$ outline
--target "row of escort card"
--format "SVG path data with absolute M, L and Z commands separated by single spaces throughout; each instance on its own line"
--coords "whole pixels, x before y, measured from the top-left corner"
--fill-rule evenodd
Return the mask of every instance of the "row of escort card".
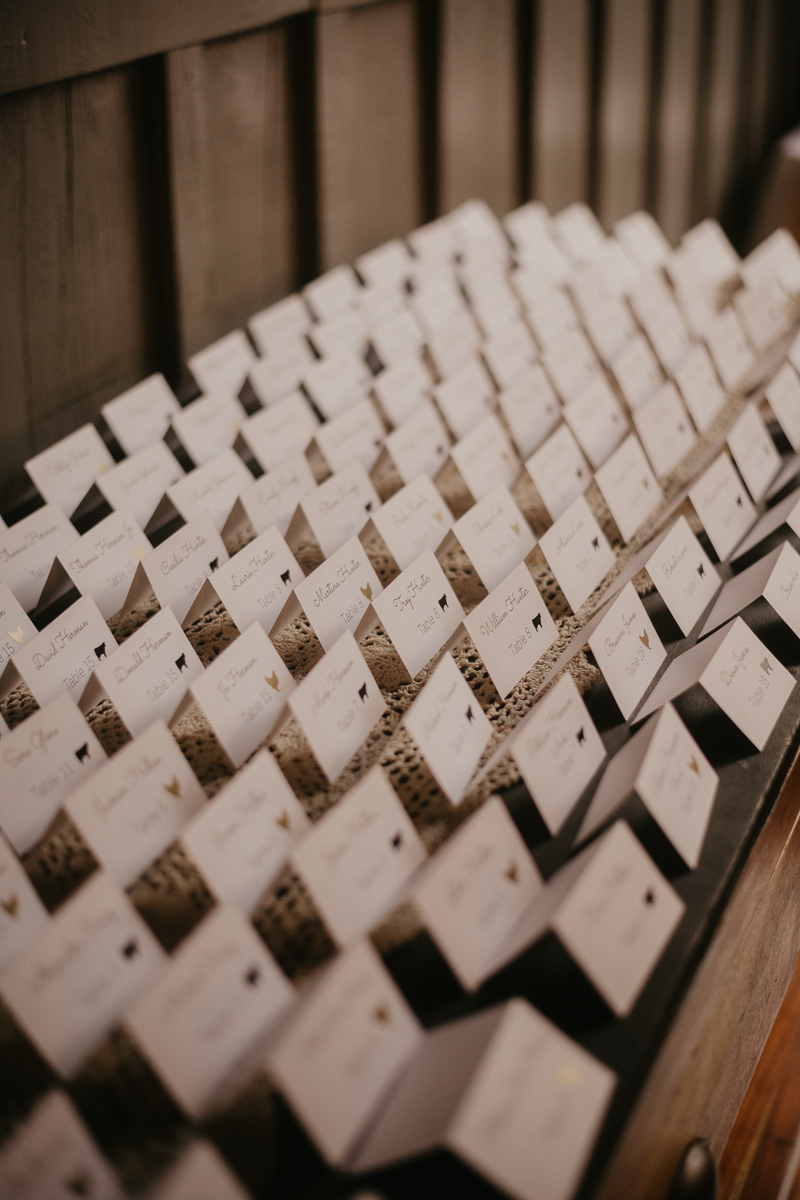
M 287 465 L 294 478 L 268 495 L 271 519 L 259 531 L 245 500 L 250 474 L 234 453 L 224 481 L 190 472 L 193 500 L 153 488 L 148 503 L 197 504 L 184 526 L 154 549 L 133 515 L 118 509 L 80 540 L 55 502 L 1 549 L 7 565 L 35 550 L 1 595 L 9 634 L 2 688 L 26 682 L 40 708 L 4 737 L 2 828 L 19 854 L 39 841 L 62 806 L 103 868 L 50 918 L 9 846 L 3 850 L 14 936 L 0 923 L 0 993 L 45 1058 L 66 1077 L 119 1019 L 186 1112 L 201 1113 L 234 1069 L 263 1041 L 265 1065 L 329 1161 L 360 1170 L 444 1144 L 513 1195 L 530 1195 L 530 1162 L 548 1179 L 547 1195 L 568 1196 L 576 1184 L 614 1084 L 611 1074 L 519 1000 L 425 1036 L 363 935 L 404 898 L 410 898 L 463 987 L 470 990 L 551 929 L 617 1015 L 628 1013 L 682 914 L 682 903 L 617 815 L 633 793 L 690 868 L 698 862 L 716 788 L 716 774 L 670 701 L 699 686 L 759 749 L 765 745 L 795 682 L 737 613 L 763 596 L 789 628 L 800 627 L 791 602 L 798 555 L 788 542 L 725 585 L 684 517 L 648 545 L 646 569 L 678 626 L 687 634 L 720 593 L 697 650 L 672 661 L 640 715 L 653 714 L 604 772 L 577 840 L 594 839 L 547 885 L 499 799 L 486 802 L 431 859 L 384 772 L 377 766 L 313 827 L 263 742 L 292 713 L 329 778 L 336 779 L 386 707 L 356 638 L 380 621 L 412 679 L 445 650 L 403 721 L 446 796 L 459 804 L 491 739 L 491 724 L 447 649 L 468 634 L 500 695 L 508 695 L 560 636 L 526 562 L 537 544 L 499 465 L 515 453 L 495 418 L 486 409 L 450 452 L 476 503 L 457 522 L 426 472 L 382 505 L 363 463 L 347 464 L 320 486 L 294 441 Z M 600 374 L 575 388 L 567 351 L 547 359 L 549 330 L 561 320 L 577 360 L 579 325 L 545 315 L 544 294 L 527 312 L 564 409 L 565 460 L 545 440 L 545 477 L 563 487 L 563 463 L 587 456 L 620 532 L 628 542 L 661 504 L 660 489 L 619 401 Z M 555 832 L 603 766 L 606 750 L 569 673 L 541 699 L 507 744 L 550 831 Z M 287 861 L 299 873 L 341 953 L 299 999 L 245 917 Z M 666 648 L 629 580 L 583 632 L 624 718 L 633 717 L 666 660 Z M 166 964 L 158 943 L 121 892 L 177 837 L 219 902 Z M 573 610 L 605 580 L 617 561 L 580 486 L 573 496 L 549 492 L 554 522 L 538 545 Z M 480 301 L 492 270 L 465 251 L 474 224 L 481 243 L 494 241 L 481 209 L 465 205 L 449 227 L 462 254 L 461 288 L 472 300 L 493 382 L 512 386 L 538 355 L 525 330 L 491 329 L 503 290 L 494 280 L 491 304 Z M 688 493 L 718 558 L 727 559 L 758 517 L 725 450 Z M 673 454 L 665 476 L 692 446 L 685 411 L 674 386 L 642 427 L 640 345 L 614 378 L 648 454 Z M 238 773 L 210 804 L 166 725 L 197 703 Z M 753 404 L 728 433 L 728 449 L 757 504 L 782 464 Z M 297 684 L 268 635 L 303 609 L 326 653 Z M 241 634 L 205 671 L 182 627 L 221 600 Z M 347 273 L 308 288 L 305 333 L 318 351 L 332 345 Z M 441 357 L 453 352 L 453 337 L 435 338 L 441 308 L 463 317 L 440 272 L 431 269 L 412 306 Z M 439 560 L 457 540 L 490 594 L 467 615 Z M 136 737 L 110 760 L 71 697 L 87 712 L 104 696 Z M 242 344 L 235 338 L 190 365 L 203 386 L 240 385 Z M 590 272 L 574 295 L 599 354 L 629 341 L 601 322 L 589 298 L 607 293 Z M 225 422 L 239 435 L 248 423 L 231 405 L 218 405 L 182 431 L 202 459 L 202 429 L 218 450 Z M 796 431 L 793 348 L 766 395 L 785 432 Z M 332 372 L 320 376 L 299 420 L 318 430 L 336 425 Z M 154 593 L 162 609 L 119 646 L 105 621 Z M 395 313 L 370 342 L 385 363 L 416 342 Z M 363 546 L 376 531 L 401 571 L 383 588 Z M 40 632 L 26 613 L 75 586 L 82 595 Z M 83 456 L 64 439 L 51 472 L 84 496 L 72 472 Z M 294 553 L 310 530 L 327 559 L 305 577 Z M 251 523 L 258 536 L 231 558 L 222 538 L 238 523 Z M 363 289 L 380 289 L 370 271 L 401 271 L 397 253 L 375 254 Z M 74 1119 L 54 1092 L 43 1134 Z M 573 212 L 559 236 L 583 246 L 592 236 Z M 448 1094 L 438 1126 L 421 1100 L 432 1087 Z M 306 317 L 288 302 L 273 314 L 295 331 Z M 274 325 L 261 314 L 262 350 L 275 351 Z M 546 231 L 527 244 L 546 259 L 554 239 Z M 448 1080 L 454 1053 L 466 1064 L 458 1083 Z M 456 389 L 451 413 L 462 412 L 470 391 Z M 639 221 L 630 237 L 654 249 Z M 524 424 L 523 392 L 509 408 Z M 164 403 L 179 438 L 181 414 Z M 371 427 L 360 408 L 353 435 Z M 519 1055 L 530 1066 L 519 1094 Z M 670 321 L 651 319 L 667 343 Z M 779 506 L 790 529 L 796 507 Z M 131 411 L 118 403 L 108 425 Z M 391 1104 L 373 1119 L 391 1084 Z M 170 453 L 158 439 L 154 461 Z M 531 277 L 522 253 L 516 271 Z

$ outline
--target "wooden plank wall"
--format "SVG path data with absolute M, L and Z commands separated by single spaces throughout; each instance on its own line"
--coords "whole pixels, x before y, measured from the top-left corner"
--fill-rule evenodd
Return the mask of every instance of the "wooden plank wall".
M 0 462 L 0 492 L 7 493 L 26 457 L 95 415 L 102 403 L 153 370 L 163 370 L 176 388 L 186 384 L 185 357 L 316 274 L 479 194 L 500 213 L 533 195 L 556 210 L 577 199 L 591 202 L 607 226 L 636 206 L 649 206 L 673 240 L 705 214 L 722 214 L 735 234 L 745 237 L 741 206 L 771 141 L 800 117 L 800 21 L 794 0 L 312 0 L 84 0 L 9 0 L 0 9 L 0 401 L 7 448 Z

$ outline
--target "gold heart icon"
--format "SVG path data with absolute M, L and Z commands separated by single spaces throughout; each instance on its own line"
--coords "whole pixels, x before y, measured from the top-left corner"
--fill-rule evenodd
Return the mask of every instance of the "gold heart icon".
M 512 861 L 506 870 L 505 873 L 506 878 L 513 883 L 517 882 L 519 877 L 517 865 Z
M 388 1008 L 384 1003 L 375 1007 L 372 1014 L 374 1020 L 379 1023 L 389 1023 L 390 1019 L 390 1013 Z
M 640 642 L 644 645 L 646 649 L 650 648 L 649 636 L 645 630 L 639 637 Z
M 142 560 L 145 554 L 144 548 L 140 545 L 133 549 L 132 552 L 133 556 L 139 560 Z
M 16 894 L 12 894 L 8 899 L 2 900 L 0 902 L 3 910 L 11 917 L 16 918 L 18 912 L 19 904 L 18 898 Z
M 9 636 L 20 645 L 24 645 L 24 634 L 21 626 L 19 624 L 15 631 L 7 630 Z
M 509 523 L 509 526 L 516 536 L 519 536 L 520 529 L 518 520 L 513 522 Z
M 275 818 L 275 823 L 280 827 L 288 831 L 291 830 L 290 820 L 286 810 L 283 810 L 279 816 Z
M 166 791 L 177 798 L 181 798 L 181 789 L 179 781 L 175 774 L 169 783 L 163 785 Z
M 366 587 L 361 587 L 360 590 L 367 600 L 372 600 L 372 590 L 371 585 L 368 581 Z
M 441 524 L 443 520 L 443 513 L 439 510 L 432 513 L 433 518 L 440 524 Z
M 688 765 L 689 769 L 699 776 L 700 773 L 699 766 L 693 755 L 689 760 Z
M 265 680 L 270 687 L 277 692 L 279 691 L 279 681 L 277 671 L 273 671 L 271 676 L 264 676 Z

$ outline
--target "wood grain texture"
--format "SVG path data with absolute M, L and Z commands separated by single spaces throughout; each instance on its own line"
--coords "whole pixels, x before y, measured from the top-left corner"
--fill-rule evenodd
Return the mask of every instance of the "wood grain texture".
M 699 87 L 699 59 L 702 0 L 670 0 L 667 6 L 661 98 L 657 134 L 658 187 L 655 216 L 669 240 L 675 244 L 691 224 L 694 151 Z
M 738 68 L 741 52 L 742 19 L 741 4 L 736 0 L 717 0 L 715 5 L 712 42 L 711 80 L 707 125 L 707 168 L 704 192 L 705 210 L 710 213 L 717 213 L 732 182 L 737 154 L 735 140 L 737 120 Z
M 532 131 L 533 188 L 536 196 L 554 213 L 573 202 L 586 200 L 588 185 L 590 118 L 590 12 L 585 0 L 539 0 L 536 10 L 535 50 Z
M 7 93 L 102 70 L 141 58 L 266 25 L 311 6 L 311 0 L 167 0 L 81 0 L 64 4 L 63 0 L 5 0 L 0 7 L 0 94 Z
M 443 213 L 474 196 L 484 199 L 500 216 L 518 204 L 517 143 L 518 102 L 516 77 L 515 12 L 514 0 L 443 0 L 439 116 L 439 207 Z
M 602 70 L 601 103 L 599 118 L 599 148 L 598 217 L 608 229 L 616 221 L 644 205 L 646 193 L 648 122 L 650 95 L 650 67 L 651 17 L 649 4 L 631 4 L 626 0 L 608 0 L 605 9 L 605 40 Z
M 720 1200 L 761 1200 L 765 1197 L 778 1197 L 786 1174 L 792 1172 L 793 1151 L 800 1128 L 800 968 L 796 967 L 789 987 L 757 1066 L 720 1161 Z
M 382 4 L 319 15 L 316 24 L 317 65 L 319 208 L 321 269 L 351 260 L 392 237 L 404 235 L 422 221 L 422 167 L 420 94 L 417 54 L 416 6 L 413 0 L 390 0 Z
M 170 53 L 167 67 L 170 139 L 170 160 L 181 360 L 242 323 L 254 312 L 292 289 L 294 278 L 293 228 L 286 62 L 286 30 L 279 26 L 239 37 Z
M 140 97 L 136 67 L 125 68 L 41 89 L 0 101 L 0 140 L 4 168 L 0 175 L 0 208 L 3 223 L 0 307 L 2 382 L 6 428 L 15 438 L 15 454 L 3 456 L 2 479 L 6 484 L 24 459 L 94 416 L 103 401 L 144 376 L 151 367 L 157 335 L 151 317 L 151 261 L 137 113 Z
M 793 972 L 800 947 L 800 759 L 796 758 L 773 810 L 754 847 L 733 892 L 724 915 L 649 1074 L 648 1079 L 604 1177 L 593 1194 L 595 1199 L 663 1200 L 686 1144 L 694 1137 L 707 1137 L 719 1159 Z

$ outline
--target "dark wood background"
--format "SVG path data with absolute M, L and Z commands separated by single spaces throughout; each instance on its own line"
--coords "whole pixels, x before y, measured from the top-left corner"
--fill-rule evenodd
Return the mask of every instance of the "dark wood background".
M 588 200 L 607 226 L 636 207 L 649 207 L 672 240 L 705 214 L 721 215 L 734 239 L 745 242 L 747 202 L 773 140 L 800 116 L 800 7 L 795 0 L 235 0 L 5 0 L 0 6 L 0 397 L 5 451 L 0 460 L 0 495 L 9 489 L 24 459 L 96 415 L 101 404 L 156 369 L 180 389 L 185 357 L 315 275 L 478 194 L 501 214 L 533 195 L 556 211 L 574 199 Z

